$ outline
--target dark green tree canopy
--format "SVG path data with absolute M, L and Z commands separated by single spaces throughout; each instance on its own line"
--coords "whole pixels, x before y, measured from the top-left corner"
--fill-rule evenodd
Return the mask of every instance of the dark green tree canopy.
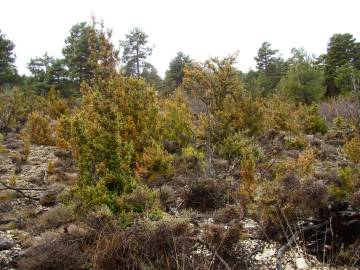
M 123 51 L 122 57 L 122 61 L 124 65 L 124 74 L 127 76 L 133 76 L 140 77 L 144 67 L 148 64 L 147 59 L 152 53 L 152 48 L 147 46 L 148 40 L 148 35 L 139 28 L 136 27 L 129 32 L 126 36 L 124 41 L 120 41 L 120 45 Z
M 271 68 L 278 60 L 277 53 L 278 55 L 278 50 L 271 49 L 271 44 L 265 41 L 266 42 L 263 42 L 260 48 L 259 48 L 257 56 L 255 57 L 256 65 L 257 69 L 263 71 L 267 75 L 269 75 Z
M 177 53 L 176 57 L 175 57 L 170 61 L 169 68 L 166 72 L 164 82 L 165 80 L 165 86 L 167 91 L 171 91 L 177 88 L 182 82 L 184 75 L 184 68 L 187 66 L 191 66 L 192 62 L 189 55 L 187 55 L 180 51 L 180 52 Z
M 346 70 L 342 67 L 346 67 L 352 66 L 356 70 L 360 70 L 360 43 L 356 41 L 354 37 L 348 33 L 343 34 L 334 34 L 330 39 L 328 46 L 326 55 L 319 57 L 322 59 L 325 71 L 326 93 L 329 96 L 339 95 L 342 90 L 341 85 L 349 84 L 349 82 L 336 82 L 336 78 L 340 76 L 343 78 L 347 77 L 342 73 Z M 340 72 L 342 74 L 337 74 Z
M 251 92 L 266 96 L 274 92 L 274 91 L 282 76 L 286 73 L 287 69 L 287 62 L 282 59 L 278 54 L 278 50 L 271 49 L 271 44 L 267 42 L 263 42 L 262 46 L 259 48 L 257 56 L 255 57 L 257 70 L 257 73 L 251 75 L 251 79 L 248 80 L 248 85 L 252 87 Z
M 288 71 L 286 75 L 281 79 L 280 84 L 280 88 L 283 93 L 287 95 L 295 101 L 307 104 L 310 104 L 314 102 L 319 102 L 323 96 L 325 91 L 324 82 L 324 78 L 322 69 L 318 66 L 312 58 L 308 56 L 306 52 L 302 49 L 292 49 L 293 56 L 289 59 L 290 66 Z
M 162 80 L 158 73 L 157 69 L 151 64 L 150 63 L 146 63 L 141 74 L 141 76 L 157 90 L 159 90 L 162 86 Z
M 28 68 L 31 73 L 31 77 L 28 79 L 29 85 L 34 91 L 40 94 L 45 94 L 52 88 L 59 90 L 63 97 L 67 97 L 71 96 L 76 95 L 75 90 L 76 87 L 73 82 L 69 79 L 68 75 L 68 71 L 66 68 L 64 59 L 60 59 L 52 57 L 46 53 L 41 57 L 32 58 L 28 64 Z
M 91 54 L 90 41 L 89 41 L 92 29 L 92 27 L 89 23 L 85 22 L 80 23 L 76 24 L 71 28 L 69 35 L 65 41 L 65 45 L 62 52 L 63 52 L 65 64 L 68 69 L 70 78 L 79 86 L 81 82 L 85 82 L 89 83 L 92 77 L 94 72 L 94 68 L 93 64 L 89 60 Z
M 0 88 L 4 86 L 12 83 L 15 81 L 17 73 L 16 68 L 14 64 L 16 57 L 14 51 L 15 46 L 13 42 L 10 40 L 6 38 L 5 34 L 3 34 L 0 29 Z

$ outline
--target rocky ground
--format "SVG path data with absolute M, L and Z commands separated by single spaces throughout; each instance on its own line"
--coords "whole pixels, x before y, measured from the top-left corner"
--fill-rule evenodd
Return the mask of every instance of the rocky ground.
M 18 164 L 23 146 L 18 134 L 10 133 L 5 137 L 3 149 L 0 154 L 0 179 L 7 185 L 28 190 L 17 191 L 8 189 L 0 191 L 0 269 L 16 269 L 16 258 L 25 253 L 29 247 L 35 244 L 41 237 L 38 228 L 41 218 L 45 213 L 59 204 L 58 196 L 76 180 L 76 171 L 68 153 L 55 147 L 47 146 L 31 145 L 29 156 L 24 164 Z M 245 254 L 248 269 L 276 269 L 276 258 L 280 245 L 277 243 L 259 236 L 261 228 L 254 220 L 245 217 L 241 220 L 243 233 L 246 237 L 238 243 L 238 248 Z M 318 149 L 323 160 L 318 160 L 315 166 L 315 176 L 321 180 L 325 174 L 331 174 L 335 167 L 340 166 L 345 162 L 338 153 L 338 147 L 341 143 L 341 136 L 329 138 L 318 137 L 312 135 L 307 137 L 308 143 L 312 145 Z M 283 257 L 282 264 L 284 269 L 330 269 L 330 267 L 323 264 L 314 257 L 304 253 L 301 244 L 292 247 Z M 199 219 L 194 222 L 200 228 L 215 221 L 212 217 L 199 215 Z M 194 249 L 194 253 L 201 252 L 213 256 L 212 252 L 200 245 Z M 282 156 L 296 156 L 300 153 L 296 150 L 286 150 L 281 153 Z M 287 140 L 286 135 L 278 137 L 269 147 L 276 147 L 276 143 L 281 140 Z M 170 209 L 172 213 L 176 215 L 176 211 Z
M 26 161 L 19 161 L 22 156 L 23 143 L 18 134 L 10 133 L 5 138 L 3 148 L 0 154 L 0 180 L 9 186 L 17 188 L 21 191 L 6 189 L 0 191 L 0 269 L 13 269 L 15 259 L 25 251 L 39 236 L 35 229 L 38 218 L 58 203 L 58 195 L 76 178 L 76 173 L 72 168 L 71 164 L 67 164 L 68 153 L 54 147 L 49 146 L 31 145 L 29 154 Z M 19 162 L 23 162 L 20 166 Z

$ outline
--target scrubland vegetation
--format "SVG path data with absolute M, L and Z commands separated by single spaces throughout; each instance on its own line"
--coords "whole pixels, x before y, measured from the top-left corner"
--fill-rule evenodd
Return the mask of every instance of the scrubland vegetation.
M 151 53 L 146 34 L 136 27 L 120 43 L 120 52 L 103 25 L 94 22 L 75 24 L 65 42 L 62 59 L 56 59 L 45 54 L 29 61 L 30 76 L 18 76 L 14 64 L 14 44 L 2 33 L 0 37 L 0 153 L 2 160 L 0 166 L 0 225 L 3 231 L 10 230 L 23 252 L 1 267 L 27 269 L 260 269 L 254 261 L 255 251 L 247 249 L 246 241 L 253 239 L 276 244 L 278 248 L 276 262 L 261 269 L 283 269 L 283 253 L 295 245 L 329 267 L 360 267 L 360 44 L 349 34 L 335 34 L 330 38 L 327 53 L 315 59 L 302 49 L 293 49 L 291 58 L 285 60 L 265 41 L 256 56 L 257 68 L 244 74 L 235 67 L 242 55 L 235 54 L 198 63 L 180 51 L 171 62 L 163 80 L 159 77 L 155 68 L 147 60 Z M 248 219 L 257 224 L 255 233 L 247 231 Z M 40 167 L 44 168 L 40 176 L 32 174 Z

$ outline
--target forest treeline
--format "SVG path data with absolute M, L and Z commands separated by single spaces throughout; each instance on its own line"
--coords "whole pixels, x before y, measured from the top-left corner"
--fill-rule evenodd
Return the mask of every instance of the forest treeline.
M 292 56 L 285 60 L 277 50 L 272 48 L 270 42 L 264 41 L 255 57 L 256 63 L 256 69 L 245 73 L 237 71 L 246 89 L 254 95 L 265 96 L 284 90 L 297 100 L 309 104 L 324 97 L 335 96 L 348 93 L 353 89 L 353 82 L 355 74 L 360 68 L 360 44 L 350 33 L 334 34 L 329 40 L 326 54 L 315 57 L 300 48 L 292 48 Z M 29 76 L 23 75 L 18 75 L 15 65 L 15 44 L 1 32 L 1 51 L 2 55 L 0 83 L 1 87 L 17 86 L 26 91 L 33 91 L 38 94 L 47 94 L 51 88 L 58 90 L 63 97 L 78 96 L 81 82 L 89 83 L 94 73 L 94 59 L 90 59 L 92 38 L 97 44 L 99 37 L 96 33 L 92 36 L 93 27 L 92 23 L 82 22 L 74 25 L 65 41 L 62 51 L 63 57 L 59 58 L 52 57 L 45 52 L 42 56 L 36 57 L 29 60 L 27 67 L 30 72 Z M 148 60 L 154 48 L 149 43 L 147 34 L 138 28 L 134 28 L 114 47 L 114 57 L 119 60 L 118 71 L 125 76 L 142 77 L 160 93 L 168 93 L 174 91 L 181 83 L 184 75 L 183 70 L 185 66 L 190 67 L 195 61 L 188 55 L 180 51 L 171 61 L 163 79 L 159 76 L 156 68 Z
M 238 220 L 249 217 L 259 224 L 263 238 L 286 242 L 300 225 L 311 222 L 323 230 L 315 251 L 308 246 L 304 247 L 319 259 L 331 264 L 359 264 L 359 232 L 351 229 L 360 223 L 358 217 L 345 224 L 341 215 L 335 215 L 333 211 L 348 209 L 348 213 L 360 210 L 360 43 L 350 34 L 335 34 L 330 38 L 326 54 L 315 57 L 301 49 L 293 49 L 291 58 L 285 59 L 267 42 L 262 43 L 255 58 L 257 69 L 244 73 L 236 68 L 237 54 L 198 62 L 180 51 L 172 60 L 163 80 L 149 61 L 153 48 L 149 44 L 147 35 L 139 28 L 132 29 L 118 45 L 112 41 L 112 33 L 94 19 L 73 26 L 64 44 L 62 59 L 45 55 L 29 60 L 30 75 L 18 76 L 15 65 L 15 45 L 2 33 L 0 38 L 0 142 L 10 133 L 17 133 L 23 142 L 20 151 L 13 159 L 16 165 L 15 178 L 27 161 L 32 145 L 55 146 L 65 152 L 62 156 L 70 156 L 78 174 L 74 183 L 64 181 L 65 174 L 54 169 L 55 164 L 48 162 L 48 173 L 55 182 L 62 182 L 66 187 L 58 201 L 68 218 L 60 221 L 56 213 L 49 210 L 48 220 L 56 219 L 58 226 L 74 222 L 80 229 L 73 235 L 65 234 L 53 235 L 57 240 L 36 245 L 29 249 L 30 255 L 18 263 L 25 269 L 68 269 L 211 269 L 235 269 L 249 264 L 236 246 L 245 236 Z M 202 245 L 216 255 L 210 257 L 192 250 Z M 215 224 L 203 223 L 203 216 L 213 218 Z M 309 229 L 306 241 L 313 242 L 315 237 Z M 347 234 L 349 227 L 353 234 Z

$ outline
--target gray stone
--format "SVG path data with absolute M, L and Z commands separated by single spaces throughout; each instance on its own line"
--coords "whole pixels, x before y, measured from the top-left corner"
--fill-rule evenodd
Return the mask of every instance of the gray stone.
M 56 204 L 58 195 L 64 190 L 64 186 L 55 184 L 49 186 L 47 191 L 44 192 L 40 197 L 40 201 L 39 201 L 42 206 L 50 206 Z
M 32 176 L 28 179 L 28 181 L 34 184 L 41 185 L 45 184 L 44 183 L 44 181 L 45 171 L 42 171 L 36 175 Z
M 1 236 L 0 237 L 0 251 L 3 250 L 8 250 L 15 246 L 15 241 L 11 239 Z

